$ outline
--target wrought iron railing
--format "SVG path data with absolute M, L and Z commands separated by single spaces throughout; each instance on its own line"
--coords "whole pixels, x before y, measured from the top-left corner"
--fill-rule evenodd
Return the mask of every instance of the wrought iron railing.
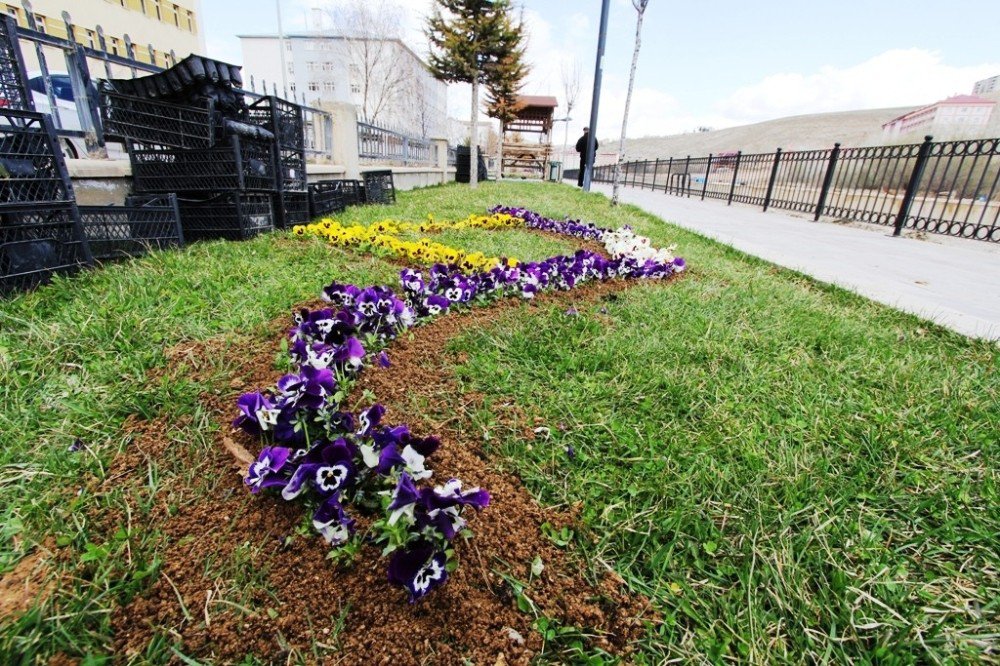
M 359 120 L 357 126 L 359 158 L 366 161 L 393 162 L 399 162 L 405 165 L 412 164 L 430 164 L 435 162 L 431 141 L 410 137 L 402 133 L 387 129 Z
M 623 162 L 620 181 L 627 186 L 660 190 L 677 196 L 707 198 L 780 209 L 812 214 L 814 221 L 823 217 L 893 226 L 895 236 L 907 229 L 1000 243 L 1000 138 L 936 142 L 929 136 L 920 144 L 849 148 L 836 144 L 833 149 L 745 154 L 740 152 L 718 155 Z M 615 164 L 595 166 L 592 182 L 613 183 Z M 566 170 L 565 178 L 575 178 L 578 170 Z
M 31 52 L 43 89 L 31 88 L 47 100 L 49 110 L 58 109 L 58 97 L 53 80 L 51 58 L 63 59 L 70 82 L 78 123 L 71 121 L 61 113 L 51 113 L 58 135 L 83 139 L 88 150 L 93 150 L 104 143 L 96 89 L 91 76 L 92 69 L 105 78 L 134 77 L 165 70 L 155 62 L 159 59 L 169 65 L 177 64 L 175 53 L 157 55 L 152 46 L 134 45 L 128 35 L 124 35 L 123 53 L 110 50 L 102 28 L 98 26 L 91 46 L 80 43 L 81 30 L 66 11 L 61 13 L 62 25 L 56 27 L 50 17 L 45 32 L 40 30 L 30 0 L 21 0 L 23 21 L 16 28 L 16 35 L 23 53 Z M 330 155 L 332 146 L 332 116 L 327 112 L 305 105 L 303 97 L 303 110 L 305 122 L 305 153 L 317 155 Z M 258 93 L 254 84 L 242 93 L 253 101 L 268 94 L 267 85 L 263 81 L 263 91 Z M 66 127 L 77 124 L 80 129 Z

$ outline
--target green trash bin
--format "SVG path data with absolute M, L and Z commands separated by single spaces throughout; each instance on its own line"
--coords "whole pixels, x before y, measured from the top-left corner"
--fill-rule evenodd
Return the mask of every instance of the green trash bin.
M 551 161 L 549 168 L 549 175 L 548 180 L 551 182 L 559 182 L 562 177 L 562 163 L 559 161 Z

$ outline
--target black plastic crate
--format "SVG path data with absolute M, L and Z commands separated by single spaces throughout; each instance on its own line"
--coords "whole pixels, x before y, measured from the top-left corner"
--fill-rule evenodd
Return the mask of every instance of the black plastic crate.
M 272 206 L 271 195 L 263 193 L 229 192 L 223 192 L 210 195 L 199 193 L 179 193 L 178 198 L 183 234 L 186 241 L 218 239 L 243 240 L 251 238 L 261 233 L 273 230 L 275 217 Z
M 334 213 L 342 211 L 351 205 L 356 205 L 364 202 L 364 191 L 360 182 L 356 180 L 344 179 L 334 179 L 309 183 L 310 205 L 310 213 L 313 219 Z
M 9 16 L 1 16 L 0 21 L 0 96 L 4 101 L 5 108 L 34 111 L 33 99 L 27 85 L 27 78 L 17 36 L 17 25 L 15 19 Z
M 234 136 L 229 138 L 229 145 L 197 150 L 186 150 L 167 147 L 130 144 L 129 149 L 134 191 L 142 193 L 242 191 L 277 191 L 278 183 L 273 144 L 267 141 L 255 141 Z
M 307 224 L 312 220 L 310 205 L 310 196 L 308 192 L 295 192 L 283 191 L 272 195 L 275 218 L 275 228 L 290 229 L 296 225 Z
M 161 195 L 137 195 L 128 198 L 123 206 L 79 206 L 83 231 L 94 259 L 108 260 L 140 255 L 149 251 L 183 246 L 184 242 L 176 194 Z
M 19 206 L 29 203 L 72 203 L 75 199 L 63 156 L 49 116 L 44 114 L 0 108 L 0 207 Z
M 276 150 L 277 160 L 277 168 L 279 175 L 279 188 L 284 191 L 303 192 L 307 191 L 307 179 L 305 157 L 304 151 L 286 149 L 279 146 Z
M 304 117 L 301 105 L 273 96 L 265 96 L 249 105 L 248 110 L 248 122 L 266 129 L 272 133 L 278 146 L 283 149 L 298 151 L 304 150 Z
M 74 204 L 34 204 L 29 206 L 0 208 L 0 293 L 4 294 L 19 290 L 29 289 L 48 281 L 53 274 L 73 272 L 82 266 L 92 264 L 92 258 L 81 228 L 77 210 Z
M 391 170 L 379 170 L 363 172 L 362 176 L 364 183 L 364 190 L 365 202 L 369 204 L 394 204 L 396 201 L 393 174 Z
M 202 106 L 185 105 L 122 94 L 114 91 L 105 82 L 100 95 L 102 121 L 106 138 L 124 142 L 131 141 L 140 143 L 181 148 L 211 148 L 216 142 L 218 118 L 211 99 L 205 101 Z

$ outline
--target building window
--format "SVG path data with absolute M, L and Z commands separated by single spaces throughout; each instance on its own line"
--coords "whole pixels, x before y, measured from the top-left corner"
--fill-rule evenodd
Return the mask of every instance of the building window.
M 146 0 L 140 0 L 140 8 L 141 12 L 145 15 L 147 12 L 146 4 Z
M 318 83 L 314 81 L 309 81 L 308 86 L 309 91 L 314 92 L 318 92 L 319 88 L 319 87 Z
M 175 26 L 179 28 L 180 26 L 180 10 L 177 5 L 173 5 L 174 19 Z
M 162 20 L 162 15 L 161 11 L 160 0 L 153 0 L 153 3 L 157 20 Z
M 291 84 L 290 82 L 290 90 L 293 95 L 296 91 L 296 85 L 293 81 Z
M 356 83 L 352 83 L 350 87 L 351 87 L 351 92 L 355 94 L 360 94 L 361 92 L 361 88 L 360 84 Z
M 38 14 L 35 14 L 36 27 L 38 31 L 44 34 L 46 33 L 45 17 Z
M 333 81 L 328 81 L 323 83 L 324 92 L 332 93 L 335 89 L 335 85 Z
M 8 15 L 9 15 L 17 20 L 18 18 L 19 20 L 19 14 L 17 8 L 11 7 L 12 6 L 7 6 L 7 11 Z
M 89 48 L 94 49 L 95 47 L 95 33 L 91 30 L 87 30 L 86 33 Z
M 285 49 L 286 51 L 290 51 L 292 50 L 292 46 L 291 41 L 285 41 Z
M 188 30 L 193 33 L 195 32 L 194 23 L 193 13 L 189 10 L 187 13 L 187 18 Z

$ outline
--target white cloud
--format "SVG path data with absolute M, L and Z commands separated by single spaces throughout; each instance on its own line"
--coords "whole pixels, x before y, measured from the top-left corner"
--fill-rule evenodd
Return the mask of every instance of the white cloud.
M 889 50 L 859 64 L 844 68 L 825 67 L 814 73 L 787 72 L 767 76 L 758 83 L 739 89 L 714 105 L 715 111 L 731 125 L 749 123 L 791 115 L 860 109 L 916 105 L 930 103 L 956 93 L 970 93 L 974 82 L 1000 72 L 1000 63 L 958 67 L 945 64 L 937 51 L 914 48 Z

